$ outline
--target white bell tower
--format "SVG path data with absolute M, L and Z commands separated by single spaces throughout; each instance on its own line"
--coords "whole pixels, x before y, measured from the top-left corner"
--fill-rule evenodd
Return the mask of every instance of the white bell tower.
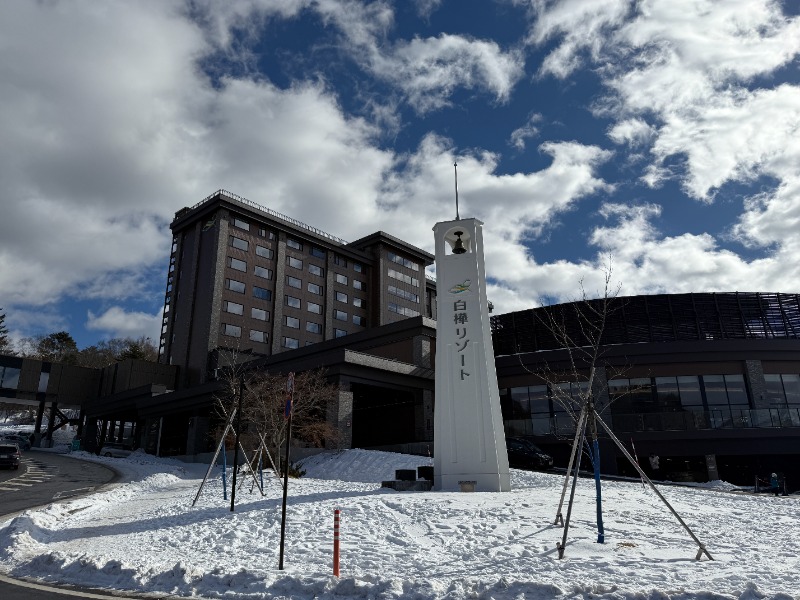
M 485 283 L 482 229 L 483 222 L 473 218 L 461 219 L 438 223 L 434 226 L 437 287 L 437 324 L 434 432 L 434 489 L 441 490 L 510 491 L 510 477 L 492 343 Z

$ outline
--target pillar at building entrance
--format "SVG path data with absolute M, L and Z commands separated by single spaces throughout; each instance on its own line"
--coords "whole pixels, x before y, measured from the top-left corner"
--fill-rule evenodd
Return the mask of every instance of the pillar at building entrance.
M 437 223 L 434 228 L 438 303 L 434 427 L 434 488 L 440 490 L 509 491 L 510 478 L 493 352 L 485 283 L 482 231 L 482 222 L 476 219 L 460 219 L 455 221 Z

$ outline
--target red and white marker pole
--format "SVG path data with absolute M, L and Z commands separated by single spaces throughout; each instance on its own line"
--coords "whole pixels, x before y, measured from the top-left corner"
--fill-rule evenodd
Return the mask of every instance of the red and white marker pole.
M 339 578 L 340 572 L 339 568 L 340 548 L 340 510 L 335 508 L 334 515 L 334 538 L 333 561 L 333 575 Z

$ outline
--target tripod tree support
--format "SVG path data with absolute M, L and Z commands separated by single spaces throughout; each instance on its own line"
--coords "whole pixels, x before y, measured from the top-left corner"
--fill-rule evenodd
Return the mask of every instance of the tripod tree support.
M 211 472 L 221 451 L 224 447 L 225 439 L 229 431 L 232 427 L 232 423 L 237 411 L 234 409 L 229 417 L 213 458 L 210 462 L 209 467 L 204 478 L 192 503 L 192 507 L 194 507 Z M 226 491 L 225 474 L 226 467 L 225 464 L 225 455 L 223 452 L 223 487 Z M 227 496 L 224 497 L 227 501 Z
M 598 536 L 597 543 L 604 543 L 604 529 L 602 511 L 602 499 L 600 473 L 600 456 L 599 443 L 596 436 L 592 444 L 593 453 L 594 473 L 596 492 L 596 502 L 597 518 Z
M 642 478 L 650 487 L 668 508 L 688 533 L 698 546 L 698 551 L 695 559 L 699 561 L 704 553 L 710 560 L 714 560 L 704 545 L 697 537 L 683 520 L 677 512 L 660 492 L 625 448 L 609 427 L 599 416 L 595 415 L 596 420 L 606 431 L 625 456 L 637 470 Z
M 564 522 L 564 529 L 561 543 L 557 543 L 558 555 L 559 559 L 563 558 L 567 539 L 571 515 L 578 476 L 580 464 L 580 456 L 574 465 L 573 477 L 572 484 L 568 506 L 566 519 Z M 585 437 L 585 427 L 586 421 L 583 412 L 587 410 L 585 406 L 582 412 L 583 419 L 578 420 L 583 422 L 583 427 L 576 433 L 580 436 L 575 448 L 582 448 Z
M 592 461 L 594 468 L 594 474 L 596 493 L 596 507 L 598 535 L 597 543 L 604 543 L 604 529 L 602 511 L 602 498 L 600 472 L 600 453 L 597 429 L 596 412 L 592 403 L 590 402 L 589 410 L 591 414 L 592 454 Z
M 291 433 L 293 406 L 294 380 L 294 372 L 289 372 L 287 379 L 287 395 L 284 415 L 287 422 L 286 449 L 284 469 L 283 498 L 282 505 L 281 528 L 279 556 L 279 570 L 284 570 L 284 555 L 285 535 L 286 513 L 289 469 Z
M 584 428 L 584 423 L 586 418 L 587 410 L 585 406 L 580 413 L 576 429 L 575 438 L 573 442 L 572 449 L 566 472 L 556 516 L 554 523 L 554 525 L 561 524 L 563 527 L 564 523 L 562 513 L 562 509 L 573 464 L 578 447 L 578 440 Z
M 244 375 L 241 375 L 239 385 L 238 409 L 237 411 L 235 436 L 234 457 L 232 479 L 231 501 L 230 508 L 231 513 L 235 510 L 235 500 L 236 484 L 238 465 L 240 438 L 242 405 L 244 392 Z

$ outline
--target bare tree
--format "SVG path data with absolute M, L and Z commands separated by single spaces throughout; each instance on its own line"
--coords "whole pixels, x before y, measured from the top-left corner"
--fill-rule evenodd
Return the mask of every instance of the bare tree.
M 294 379 L 292 418 L 293 423 L 292 438 L 311 447 L 322 447 L 334 445 L 338 438 L 338 431 L 326 418 L 327 405 L 338 398 L 339 387 L 328 382 L 323 369 L 318 369 L 297 374 Z M 243 416 L 251 427 L 266 438 L 269 449 L 276 452 L 286 443 L 287 423 L 285 416 L 287 397 L 287 376 L 261 373 L 250 379 L 246 386 Z
M 104 340 L 80 350 L 77 355 L 77 364 L 81 366 L 100 368 L 129 358 L 156 362 L 158 357 L 158 349 L 149 337 L 142 336 L 138 338 L 115 338 Z
M 585 452 L 593 463 L 596 492 L 598 543 L 604 542 L 600 472 L 600 459 L 598 426 L 605 430 L 606 435 L 637 470 L 642 478 L 676 518 L 698 546 L 696 561 L 704 555 L 713 559 L 704 545 L 646 475 L 599 414 L 610 407 L 610 402 L 603 406 L 597 407 L 598 396 L 602 393 L 606 377 L 596 378 L 596 372 L 603 366 L 601 362 L 604 348 L 603 338 L 611 313 L 622 305 L 615 301 L 621 286 L 611 286 L 612 270 L 610 258 L 603 267 L 604 288 L 599 298 L 590 300 L 581 281 L 581 300 L 544 310 L 543 323 L 567 355 L 567 366 L 553 370 L 547 365 L 538 372 L 527 370 L 538 375 L 549 384 L 553 398 L 575 422 L 575 436 L 555 521 L 564 525 L 562 541 L 557 544 L 559 559 L 564 556 L 581 456 Z M 561 513 L 570 477 L 572 484 L 566 519 Z
M 553 400 L 570 418 L 569 427 L 564 428 L 571 431 L 577 422 L 582 408 L 603 391 L 602 382 L 598 382 L 594 376 L 596 369 L 602 366 L 603 337 L 609 317 L 622 306 L 615 301 L 621 289 L 621 284 L 612 284 L 613 269 L 610 257 L 602 267 L 603 287 L 593 298 L 586 291 L 583 279 L 579 282 L 580 298 L 570 303 L 544 307 L 534 312 L 535 317 L 546 329 L 566 356 L 566 360 L 559 361 L 557 365 L 546 362 L 534 369 L 523 364 L 520 355 L 520 363 L 523 368 L 546 383 Z M 556 422 L 552 432 L 559 437 L 562 432 Z M 608 406 L 602 406 L 600 410 L 608 410 Z
M 287 374 L 273 374 L 253 368 L 248 363 L 255 357 L 234 348 L 219 351 L 217 358 L 217 373 L 222 385 L 215 399 L 220 421 L 226 421 L 238 404 L 240 389 L 243 382 L 240 440 L 245 448 L 254 449 L 260 447 L 263 439 L 272 458 L 279 463 L 280 450 L 286 442 L 287 426 L 285 415 L 287 396 Z M 335 446 L 339 436 L 338 431 L 327 419 L 327 406 L 338 398 L 339 386 L 329 383 L 323 369 L 316 369 L 295 374 L 292 415 L 292 440 L 313 447 Z M 233 434 L 226 441 L 226 448 L 232 449 L 234 445 Z M 212 434 L 218 440 L 224 426 L 220 426 Z

